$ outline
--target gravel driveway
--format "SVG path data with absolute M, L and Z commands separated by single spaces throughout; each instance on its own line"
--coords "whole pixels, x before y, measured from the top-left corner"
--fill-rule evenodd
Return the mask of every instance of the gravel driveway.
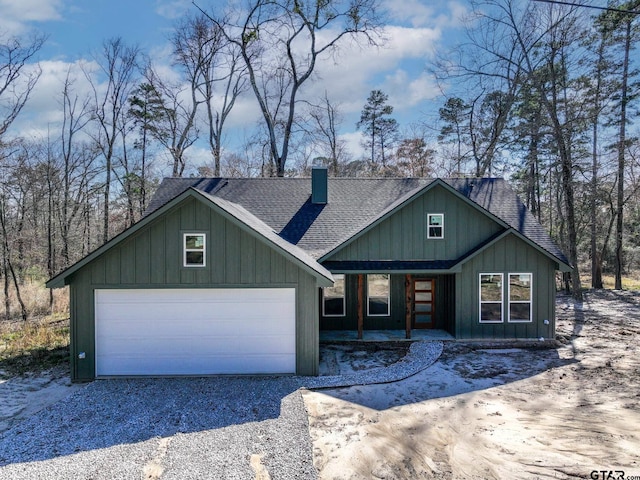
M 105 380 L 91 383 L 68 398 L 31 417 L 0 436 L 0 479 L 117 479 L 158 478 L 161 474 L 163 479 L 233 479 L 268 478 L 260 475 L 268 471 L 273 479 L 315 478 L 306 412 L 298 389 L 300 380 L 293 377 L 213 377 L 206 378 Z
M 0 479 L 159 479 L 316 479 L 317 475 L 313 462 L 308 420 L 300 388 L 332 388 L 349 385 L 393 382 L 411 376 L 432 364 L 443 350 L 440 342 L 414 342 L 407 355 L 395 363 L 350 374 L 319 377 L 233 377 L 138 379 L 103 380 L 92 382 L 63 400 L 53 404 L 0 434 Z

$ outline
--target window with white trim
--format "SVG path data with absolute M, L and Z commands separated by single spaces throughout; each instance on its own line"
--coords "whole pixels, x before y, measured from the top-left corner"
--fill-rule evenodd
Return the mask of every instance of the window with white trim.
M 345 316 L 345 274 L 334 274 L 334 285 L 331 287 L 327 287 L 323 288 L 323 316 L 328 317 L 340 317 Z
M 390 316 L 390 278 L 388 274 L 371 274 L 367 276 L 367 316 Z
M 183 267 L 202 267 L 206 266 L 206 235 L 203 233 L 184 233 L 183 238 Z
M 482 323 L 503 323 L 503 273 L 481 273 L 479 277 L 480 279 L 479 291 L 480 307 L 479 321 Z
M 427 239 L 444 239 L 444 213 L 439 213 L 437 214 L 427 214 Z
M 514 323 L 523 323 L 532 321 L 532 273 L 509 273 L 508 294 L 509 302 L 508 321 Z

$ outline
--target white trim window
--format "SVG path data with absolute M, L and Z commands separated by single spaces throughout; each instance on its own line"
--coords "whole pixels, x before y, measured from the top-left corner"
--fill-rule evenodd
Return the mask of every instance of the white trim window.
M 390 278 L 389 274 L 371 274 L 367 276 L 367 316 L 390 316 Z
M 532 322 L 532 273 L 509 273 L 508 294 L 509 302 L 508 321 L 512 323 L 525 323 Z
M 183 267 L 206 267 L 206 234 L 202 233 L 183 233 Z
M 427 239 L 444 239 L 444 213 L 431 213 L 427 215 Z
M 323 288 L 323 316 L 328 317 L 345 317 L 345 274 L 333 274 L 334 280 L 334 285 L 331 287 L 327 287 Z
M 479 319 L 480 323 L 503 323 L 503 273 L 480 273 L 479 278 Z

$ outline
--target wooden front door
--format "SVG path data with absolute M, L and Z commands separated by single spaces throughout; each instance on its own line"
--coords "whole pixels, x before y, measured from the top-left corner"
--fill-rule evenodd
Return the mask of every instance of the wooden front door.
M 435 322 L 435 279 L 413 279 L 413 305 L 412 328 L 417 329 L 425 329 L 434 328 Z

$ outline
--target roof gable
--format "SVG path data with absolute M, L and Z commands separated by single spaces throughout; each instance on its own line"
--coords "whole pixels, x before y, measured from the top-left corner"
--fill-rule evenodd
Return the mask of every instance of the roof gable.
M 330 258 L 370 232 L 394 215 L 399 215 L 401 210 L 422 198 L 434 189 L 441 188 L 466 205 L 499 225 L 503 228 L 508 228 L 508 225 L 503 221 L 463 195 L 457 190 L 453 188 L 441 179 L 436 179 L 427 185 L 418 187 L 399 198 L 380 213 L 367 224 L 363 226 L 357 233 L 346 238 L 332 249 L 324 254 L 319 260 L 322 261 Z M 418 223 L 420 229 L 424 224 L 427 217 L 422 218 L 424 212 L 420 212 L 417 219 L 410 220 Z M 451 231 L 454 229 L 450 227 L 445 216 L 445 231 Z M 436 208 L 429 213 L 443 213 L 440 209 Z
M 58 288 L 66 285 L 69 278 L 76 272 L 114 247 L 120 244 L 164 214 L 188 198 L 194 198 L 213 208 L 242 229 L 250 233 L 279 252 L 316 278 L 320 286 L 329 286 L 333 284 L 333 278 L 330 272 L 297 246 L 291 244 L 277 235 L 269 226 L 241 207 L 225 200 L 216 198 L 193 188 L 189 188 L 161 206 L 131 227 L 121 233 L 51 279 L 46 284 L 47 288 Z
M 439 179 L 417 178 L 329 178 L 329 202 L 325 205 L 315 205 L 310 202 L 311 180 L 307 178 L 167 178 L 162 182 L 147 211 L 152 212 L 182 192 L 191 187 L 214 197 L 224 199 L 241 206 L 269 227 L 282 238 L 301 248 L 313 258 L 328 258 L 328 254 L 382 221 L 421 193 L 438 185 L 446 189 L 473 208 L 507 228 L 512 228 L 544 250 L 558 261 L 570 268 L 566 257 L 505 181 L 498 178 L 471 178 Z

